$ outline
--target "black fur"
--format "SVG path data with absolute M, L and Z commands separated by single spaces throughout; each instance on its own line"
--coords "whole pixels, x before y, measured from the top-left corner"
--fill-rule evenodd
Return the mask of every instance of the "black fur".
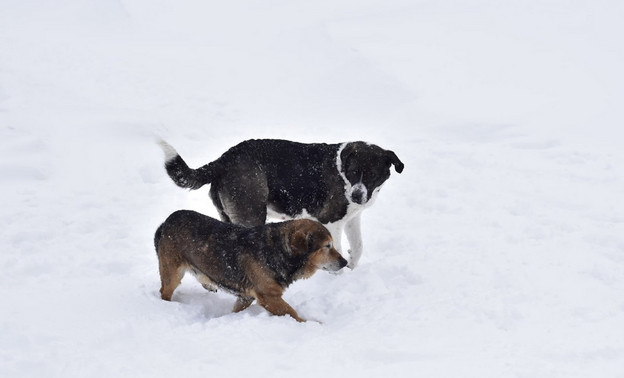
M 352 198 L 348 198 L 345 192 L 345 183 L 336 167 L 337 155 L 342 144 L 305 144 L 282 140 L 247 140 L 233 147 L 216 160 L 197 169 L 191 169 L 178 154 L 165 164 L 168 174 L 176 184 L 184 188 L 195 189 L 210 183 L 210 197 L 219 211 L 223 221 L 252 226 L 265 224 L 268 207 L 276 212 L 292 217 L 300 216 L 304 210 L 325 225 L 344 218 L 350 202 L 363 203 L 370 199 L 375 189 L 389 178 L 391 164 L 399 174 L 405 168 L 395 153 L 363 142 L 348 143 L 341 153 L 343 173 L 352 184 L 362 181 L 368 189 L 366 201 L 361 193 L 354 193 Z
M 178 155 L 173 159 L 165 163 L 166 170 L 173 181 L 180 187 L 191 189 L 198 189 L 204 185 L 210 183 L 215 173 L 211 164 L 207 164 L 197 169 L 193 169 L 189 168 L 182 158 Z

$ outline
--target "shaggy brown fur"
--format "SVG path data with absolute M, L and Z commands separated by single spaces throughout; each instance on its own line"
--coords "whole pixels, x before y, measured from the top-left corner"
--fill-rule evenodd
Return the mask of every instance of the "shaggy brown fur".
M 239 297 L 232 311 L 238 312 L 247 308 L 256 299 L 258 304 L 274 315 L 288 315 L 301 322 L 306 320 L 299 317 L 295 310 L 281 298 L 284 291 L 294 280 L 311 277 L 318 269 L 338 271 L 348 263 L 333 247 L 333 240 L 328 230 L 320 223 L 309 220 L 297 220 L 248 228 L 242 226 L 224 223 L 193 211 L 183 210 L 172 213 L 156 232 L 155 245 L 159 260 L 162 299 L 169 300 L 181 281 L 186 271 L 192 272 L 206 289 L 214 291 L 219 287 Z

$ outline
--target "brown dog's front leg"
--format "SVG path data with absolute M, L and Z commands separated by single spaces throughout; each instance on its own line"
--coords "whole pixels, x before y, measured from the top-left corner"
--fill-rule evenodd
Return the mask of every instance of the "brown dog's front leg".
M 254 298 L 252 297 L 245 297 L 239 296 L 234 306 L 233 311 L 235 313 L 239 312 L 244 310 L 250 306 L 254 300 Z
M 280 296 L 262 295 L 257 296 L 258 304 L 274 315 L 281 316 L 285 315 L 289 315 L 293 318 L 299 322 L 305 322 L 306 320 L 299 317 L 296 311 L 287 303 Z

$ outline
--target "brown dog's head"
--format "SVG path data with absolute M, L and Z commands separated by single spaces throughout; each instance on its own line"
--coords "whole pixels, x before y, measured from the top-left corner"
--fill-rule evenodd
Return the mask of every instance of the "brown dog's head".
M 290 249 L 294 254 L 306 257 L 303 278 L 309 277 L 318 269 L 326 270 L 333 272 L 338 271 L 347 265 L 347 262 L 333 246 L 333 240 L 329 231 L 320 223 L 314 220 L 298 220 L 292 221 L 289 242 Z

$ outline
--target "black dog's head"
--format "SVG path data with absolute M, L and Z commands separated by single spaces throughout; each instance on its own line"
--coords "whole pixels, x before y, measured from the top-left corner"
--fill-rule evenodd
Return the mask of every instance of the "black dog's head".
M 340 154 L 340 165 L 339 163 L 340 174 L 348 181 L 346 194 L 349 201 L 362 205 L 366 204 L 390 176 L 390 167 L 394 165 L 396 172 L 400 173 L 404 170 L 404 165 L 393 151 L 383 149 L 377 146 L 362 142 L 353 142 L 345 145 Z

